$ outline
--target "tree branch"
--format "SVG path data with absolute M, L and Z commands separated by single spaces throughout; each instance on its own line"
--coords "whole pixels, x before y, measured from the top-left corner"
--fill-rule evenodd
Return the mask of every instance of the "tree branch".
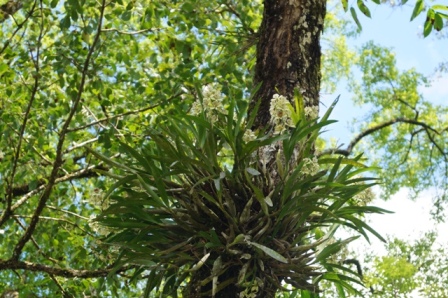
M 447 155 L 448 153 L 444 152 L 443 150 L 437 142 L 435 141 L 428 128 L 425 128 L 425 131 L 432 144 L 433 144 L 444 158 L 445 162 L 447 162 Z
M 91 235 L 90 233 L 81 227 L 77 224 L 68 220 L 59 218 L 49 217 L 45 216 L 41 216 L 38 218 L 45 220 L 53 221 L 58 222 L 66 223 L 73 226 L 73 227 L 77 228 L 83 232 L 84 234 Z M 23 215 L 14 215 L 12 216 L 16 219 L 25 218 L 31 218 L 31 216 Z M 85 220 L 90 220 L 87 218 L 82 218 Z M 19 220 L 19 224 L 21 224 L 20 222 Z M 38 249 L 40 249 L 39 247 Z
M 67 129 L 67 132 L 73 132 L 81 130 L 99 124 L 124 116 L 135 114 L 147 111 L 148 110 L 153 109 L 159 106 L 161 104 L 157 104 L 135 110 L 129 111 L 111 116 L 110 117 L 106 117 L 81 126 L 69 129 Z M 180 95 L 181 94 L 177 94 L 167 99 L 170 100 Z
M 4 44 L 1 50 L 0 49 L 0 54 L 2 54 L 6 49 L 9 45 L 10 43 L 18 32 L 29 19 L 33 14 L 37 4 L 37 1 L 34 1 L 34 3 L 31 9 L 26 16 L 23 22 L 19 24 L 17 24 L 17 26 L 15 30 L 11 36 Z
M 101 170 L 105 171 L 109 170 L 109 169 L 101 165 L 96 166 L 91 166 L 87 168 L 76 171 L 72 173 L 66 175 L 60 176 L 56 179 L 55 184 L 58 183 L 76 179 L 96 177 L 100 175 L 94 170 Z M 29 184 L 24 184 L 14 187 L 12 191 L 14 197 L 25 195 L 29 197 L 36 194 L 44 189 L 46 183 L 46 179 L 40 179 L 37 183 L 37 187 L 32 190 L 29 188 Z M 16 203 L 12 208 L 13 210 L 16 209 Z
M 20 261 L 9 259 L 11 260 L 0 260 L 0 271 L 7 270 L 25 270 L 35 272 L 41 272 L 57 276 L 68 278 L 87 278 L 104 277 L 113 271 L 112 265 L 105 269 L 95 270 L 79 270 L 67 268 L 63 268 L 53 267 L 45 265 L 33 263 L 25 261 Z M 116 273 L 119 273 L 134 269 L 134 266 L 126 266 L 116 271 Z
M 118 29 L 114 28 L 104 28 L 106 29 L 102 29 L 101 32 L 116 32 L 120 34 L 131 35 L 135 35 L 144 33 L 149 32 L 153 32 L 161 29 L 151 29 L 153 28 L 139 30 L 135 31 L 122 31 Z
M 397 95 L 395 85 L 394 87 L 393 81 L 389 78 L 387 78 L 387 82 L 388 81 L 393 93 L 393 98 L 397 100 L 401 103 L 414 111 L 415 115 L 414 119 L 417 120 L 419 116 L 419 111 L 415 108 L 417 107 L 413 106 L 406 101 L 402 99 Z
M 427 124 L 416 120 L 412 119 L 403 118 L 399 117 L 377 125 L 370 128 L 362 132 L 355 137 L 349 144 L 346 149 L 335 148 L 329 149 L 323 151 L 318 155 L 320 156 L 328 154 L 338 154 L 348 156 L 352 153 L 353 149 L 363 138 L 389 126 L 399 123 L 406 123 L 414 125 L 421 126 L 427 133 L 432 143 L 436 142 L 430 135 L 430 131 L 436 134 L 439 134 L 439 132 Z M 442 150 L 441 153 L 445 155 Z
M 101 165 L 96 166 L 91 166 L 87 168 L 56 178 L 53 184 L 54 185 L 62 182 L 85 178 L 98 177 L 99 175 L 95 170 L 101 170 L 106 171 L 109 169 Z M 38 181 L 38 187 L 33 190 L 29 190 L 29 185 L 25 184 L 18 187 L 14 188 L 15 196 L 25 195 L 21 199 L 16 202 L 11 208 L 12 211 L 16 210 L 19 207 L 31 197 L 36 194 L 45 189 L 46 185 L 46 181 L 43 179 Z
M 40 214 L 41 214 L 51 194 L 57 178 L 58 177 L 58 173 L 63 162 L 62 155 L 63 157 L 63 148 L 68 128 L 77 110 L 77 108 L 81 100 L 87 78 L 87 74 L 90 63 L 95 47 L 98 42 L 100 36 L 104 13 L 106 4 L 106 0 L 102 0 L 96 35 L 88 52 L 85 60 L 76 98 L 73 101 L 71 109 L 63 125 L 59 134 L 59 140 L 56 149 L 56 156 L 53 164 L 53 168 L 48 180 L 48 182 L 38 202 L 33 216 L 27 229 L 16 245 L 13 252 L 12 260 L 18 260 L 26 243 L 29 241 L 38 223 Z
M 4 4 L 0 6 L 0 14 L 1 14 L 3 18 L 0 21 L 0 23 L 2 23 L 11 16 L 15 14 L 23 5 L 24 4 L 20 1 L 9 0 Z
M 44 28 L 42 19 L 40 26 L 39 36 L 38 37 L 36 51 L 36 56 L 35 60 L 31 58 L 34 62 L 34 66 L 35 70 L 33 87 L 31 91 L 31 96 L 25 111 L 23 120 L 20 129 L 18 143 L 14 155 L 12 163 L 12 167 L 10 176 L 5 179 L 6 183 L 6 207 L 0 219 L 0 226 L 9 219 L 12 213 L 11 208 L 13 196 L 12 193 L 14 181 L 20 157 L 20 153 L 22 148 L 22 143 L 24 139 L 24 135 L 25 131 L 31 112 L 31 108 L 34 102 L 38 90 L 40 74 L 39 60 L 40 54 L 40 46 L 43 35 Z M 31 49 L 30 51 L 31 57 L 33 57 Z

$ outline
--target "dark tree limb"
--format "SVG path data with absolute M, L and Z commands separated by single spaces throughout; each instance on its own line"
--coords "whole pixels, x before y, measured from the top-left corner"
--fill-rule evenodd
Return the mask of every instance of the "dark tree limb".
M 443 151 L 441 147 L 437 143 L 434 139 L 431 133 L 438 134 L 440 133 L 438 131 L 427 124 L 423 122 L 412 119 L 403 118 L 399 117 L 382 123 L 372 127 L 362 132 L 355 137 L 349 144 L 346 149 L 334 148 L 325 150 L 318 155 L 320 156 L 330 154 L 339 154 L 344 156 L 348 156 L 352 154 L 354 147 L 364 138 L 374 133 L 379 131 L 384 128 L 391 126 L 398 123 L 406 123 L 422 127 L 423 130 L 427 133 L 428 137 L 433 144 L 437 147 L 442 155 L 446 157 L 447 153 Z
M 28 199 L 42 191 L 47 187 L 47 183 L 43 180 L 39 180 L 37 188 L 30 190 L 28 183 L 14 188 L 15 196 L 23 195 L 23 197 L 13 204 L 10 211 L 14 211 L 27 201 Z M 56 178 L 53 185 L 64 182 L 69 181 L 86 178 L 91 178 L 101 176 L 95 170 L 101 170 L 106 171 L 109 169 L 101 165 L 96 166 L 91 166 L 87 168 L 79 170 L 69 174 Z
M 0 23 L 2 23 L 11 16 L 15 14 L 17 11 L 21 9 L 23 5 L 22 1 L 12 0 L 10 0 L 4 4 L 0 6 Z
M 23 22 L 19 24 L 17 24 L 17 26 L 15 30 L 8 40 L 5 41 L 2 48 L 1 47 L 0 54 L 1 54 L 7 49 L 10 43 L 18 32 L 24 25 L 29 19 L 33 14 L 36 8 L 37 2 L 38 1 L 34 1 L 34 3 L 31 9 L 27 14 Z
M 402 104 L 406 106 L 414 111 L 415 115 L 414 119 L 417 120 L 419 116 L 419 112 L 416 107 L 415 105 L 412 105 L 398 96 L 396 91 L 396 87 L 395 87 L 391 78 L 387 78 L 387 80 L 389 84 L 391 87 L 393 94 L 393 99 L 397 100 L 398 101 Z
M 69 174 L 65 175 L 59 175 L 56 179 L 55 184 L 63 182 L 75 180 L 79 179 L 88 178 L 98 177 L 99 175 L 95 170 L 100 170 L 105 171 L 109 170 L 107 167 L 100 165 L 96 166 L 91 166 L 87 168 L 79 170 Z M 12 193 L 13 197 L 23 196 L 25 195 L 29 197 L 43 190 L 46 184 L 46 179 L 41 179 L 37 181 L 37 187 L 31 191 L 29 184 L 24 184 L 16 186 L 12 189 Z M 17 203 L 12 206 L 12 210 L 16 209 L 18 204 Z
M 109 273 L 113 272 L 112 265 L 105 269 L 95 270 L 79 270 L 67 268 L 61 268 L 55 267 L 23 261 L 18 261 L 10 259 L 11 260 L 0 260 L 0 271 L 9 270 L 25 270 L 35 272 L 40 272 L 62 277 L 69 278 L 87 278 L 106 277 Z M 116 271 L 118 274 L 135 268 L 132 266 L 125 266 Z
M 16 262 L 19 258 L 25 245 L 30 239 L 38 223 L 40 214 L 41 214 L 45 207 L 46 203 L 50 197 L 63 161 L 63 149 L 66 135 L 70 124 L 74 116 L 81 101 L 92 56 L 100 37 L 104 13 L 106 5 L 106 1 L 102 0 L 98 22 L 97 31 L 92 44 L 90 47 L 85 60 L 76 98 L 74 98 L 70 111 L 59 133 L 59 140 L 56 147 L 56 155 L 51 173 L 48 179 L 48 182 L 42 194 L 39 199 L 38 203 L 32 218 L 25 232 L 17 243 L 13 251 L 12 260 Z M 44 32 L 42 28 L 40 32 Z

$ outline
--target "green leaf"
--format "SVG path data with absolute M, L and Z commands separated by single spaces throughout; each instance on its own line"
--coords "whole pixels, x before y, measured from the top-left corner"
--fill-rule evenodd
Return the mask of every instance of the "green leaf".
M 276 260 L 283 263 L 288 263 L 288 260 L 280 254 L 272 249 L 270 248 L 255 242 L 247 241 L 247 243 L 254 246 L 258 248 L 271 257 Z
M 329 245 L 328 245 L 319 252 L 316 256 L 316 260 L 319 261 L 323 261 L 327 259 L 341 250 L 341 248 L 345 246 L 349 243 L 359 238 L 359 236 L 354 236 L 341 241 L 342 240 L 336 241 L 336 242 Z
M 371 14 L 369 9 L 368 8 L 365 4 L 363 0 L 357 0 L 357 4 L 361 12 L 368 17 L 371 18 Z
M 69 15 L 66 15 L 65 17 L 61 19 L 60 24 L 61 29 L 65 30 L 69 28 L 71 24 L 71 20 Z
M 335 283 L 339 297 L 344 298 L 346 298 L 347 297 L 345 293 L 344 287 L 339 283 Z
M 344 11 L 347 12 L 348 8 L 348 0 L 341 0 L 343 7 Z
M 250 263 L 251 262 L 246 262 L 242 267 L 238 275 L 238 279 L 237 284 L 240 285 L 244 282 L 246 275 L 246 273 L 249 267 Z
M 265 199 L 265 197 L 261 189 L 258 187 L 251 181 L 252 179 L 247 172 L 245 172 L 246 178 L 247 179 L 245 181 L 249 184 L 252 189 L 254 193 L 255 197 L 260 204 L 263 211 L 265 215 L 268 215 L 269 213 L 267 205 Z
M 93 155 L 107 164 L 114 167 L 125 170 L 131 172 L 133 172 L 133 170 L 129 167 L 102 154 L 94 150 L 87 146 L 85 147 L 84 147 L 87 151 Z
M 361 23 L 360 22 L 357 16 L 355 9 L 352 7 L 351 6 L 350 10 L 352 17 L 357 25 L 358 26 L 358 30 L 361 31 L 362 29 Z
M 130 146 L 125 143 L 121 142 L 119 142 L 122 149 L 126 152 L 131 156 L 132 156 L 139 161 L 139 165 L 143 166 L 147 172 L 152 172 L 153 167 L 149 164 L 147 159 L 136 150 Z
M 158 203 L 157 206 L 163 206 L 164 204 L 159 195 L 155 194 L 157 193 L 152 189 L 152 186 L 148 184 L 142 176 L 138 175 L 137 176 L 137 177 L 140 182 L 142 186 L 154 200 Z
M 431 8 L 434 10 L 447 10 L 448 12 L 448 6 L 444 5 L 433 5 Z
M 358 162 L 357 160 L 353 159 L 344 158 L 339 161 L 339 158 L 321 158 L 318 160 L 319 164 L 335 164 L 338 162 L 341 164 L 346 164 L 362 168 L 367 168 L 367 166 L 363 164 Z
M 423 11 L 424 7 L 424 1 L 422 0 L 417 0 L 417 2 L 416 3 L 410 19 L 411 21 L 413 20 Z
M 442 17 L 439 13 L 437 13 L 435 14 L 434 23 L 434 28 L 438 31 L 442 30 L 442 29 L 444 25 Z
M 257 170 L 253 168 L 249 167 L 245 169 L 247 170 L 246 171 L 253 176 L 256 176 L 262 174 Z
M 432 22 L 428 19 L 427 19 L 424 24 L 424 30 L 423 34 L 425 38 L 426 37 L 431 33 L 433 27 Z

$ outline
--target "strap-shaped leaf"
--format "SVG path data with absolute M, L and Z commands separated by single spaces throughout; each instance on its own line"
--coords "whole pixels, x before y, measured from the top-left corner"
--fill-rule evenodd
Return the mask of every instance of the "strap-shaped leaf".
M 210 257 L 210 253 L 208 253 L 204 255 L 189 271 L 196 271 L 200 269 L 205 263 L 208 258 Z
M 350 10 L 352 17 L 357 25 L 358 26 L 358 30 L 360 31 L 362 30 L 362 26 L 357 16 L 355 9 L 352 7 L 351 6 Z
M 280 254 L 274 250 L 261 244 L 255 242 L 247 241 L 247 243 L 254 246 L 258 248 L 268 255 L 269 256 L 278 261 L 284 263 L 288 263 L 288 260 Z
M 322 261 L 327 259 L 332 255 L 336 254 L 342 247 L 355 240 L 359 238 L 361 236 L 354 236 L 344 240 L 340 240 L 327 246 L 320 251 L 316 256 L 316 260 L 318 261 Z

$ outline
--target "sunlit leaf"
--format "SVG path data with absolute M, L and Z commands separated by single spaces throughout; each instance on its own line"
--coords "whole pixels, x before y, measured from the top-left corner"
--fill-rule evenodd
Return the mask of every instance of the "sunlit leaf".
M 424 7 L 424 1 L 422 0 L 417 0 L 417 1 L 414 7 L 411 17 L 411 22 L 414 19 L 423 11 Z

